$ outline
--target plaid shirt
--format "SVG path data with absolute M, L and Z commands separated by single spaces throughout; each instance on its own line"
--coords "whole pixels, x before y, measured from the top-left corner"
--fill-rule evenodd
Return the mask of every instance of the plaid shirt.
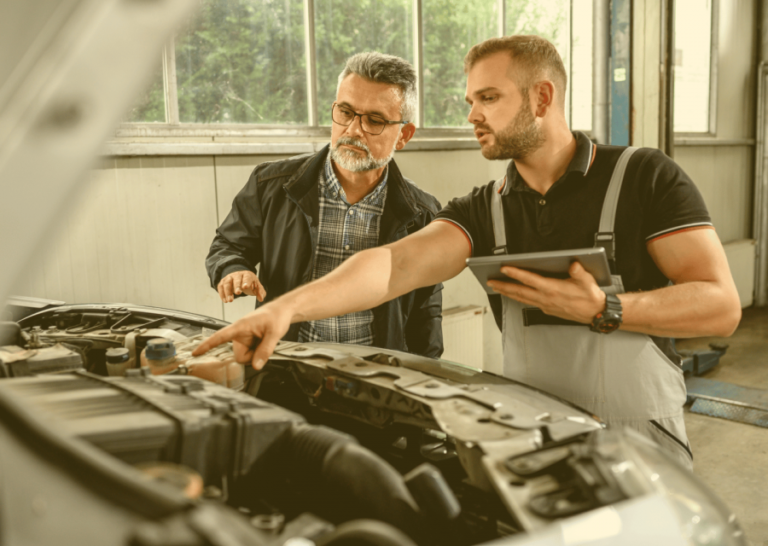
M 382 180 L 371 193 L 353 206 L 348 203 L 346 195 L 333 170 L 329 154 L 318 181 L 319 205 L 318 243 L 315 252 L 312 280 L 318 279 L 332 271 L 357 252 L 378 246 L 380 223 L 386 198 L 388 167 Z M 369 345 L 373 344 L 373 310 L 365 310 L 336 317 L 303 323 L 299 333 L 299 341 L 306 342 L 317 341 Z

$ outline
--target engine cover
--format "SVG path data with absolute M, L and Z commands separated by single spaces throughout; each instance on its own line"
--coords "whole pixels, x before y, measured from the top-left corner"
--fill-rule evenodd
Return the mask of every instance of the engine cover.
M 185 465 L 199 472 L 206 483 L 221 483 L 225 478 L 233 479 L 248 473 L 255 461 L 293 424 L 304 422 L 304 417 L 274 405 L 197 378 L 186 376 L 151 376 L 144 370 L 132 370 L 128 377 L 107 378 L 81 371 L 70 373 L 7 380 L 0 383 L 0 391 L 19 397 L 26 406 L 43 413 L 58 429 L 88 442 L 130 464 L 164 461 Z

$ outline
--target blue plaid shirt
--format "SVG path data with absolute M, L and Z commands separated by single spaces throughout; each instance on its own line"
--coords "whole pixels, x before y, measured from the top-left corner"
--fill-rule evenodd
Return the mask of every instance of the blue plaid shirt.
M 329 155 L 318 180 L 319 206 L 318 243 L 315 252 L 312 280 L 318 279 L 332 271 L 357 252 L 378 246 L 381 219 L 387 194 L 388 166 L 382 180 L 373 191 L 360 201 L 350 206 L 345 193 L 333 169 Z M 304 322 L 299 333 L 299 341 L 306 342 L 317 341 L 369 345 L 373 344 L 373 311 L 367 310 L 326 319 Z

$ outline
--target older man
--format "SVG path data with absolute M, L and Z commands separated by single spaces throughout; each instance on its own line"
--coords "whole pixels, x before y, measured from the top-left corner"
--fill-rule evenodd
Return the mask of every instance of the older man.
M 330 144 L 317 153 L 259 165 L 235 199 L 230 213 L 218 229 L 206 261 L 209 277 L 224 303 L 241 294 L 257 296 L 257 307 L 305 283 L 323 277 L 359 251 L 399 240 L 429 224 L 440 208 L 439 201 L 402 176 L 392 157 L 415 135 L 414 117 L 416 100 L 416 74 L 411 64 L 400 58 L 374 52 L 351 56 L 339 77 L 336 101 L 331 105 L 333 125 Z M 361 344 L 408 351 L 425 356 L 439 357 L 443 350 L 441 326 L 441 284 L 435 283 L 401 294 L 398 298 L 340 316 L 296 324 L 285 334 L 283 339 Z M 259 264 L 259 277 L 254 271 Z
M 450 202 L 429 227 L 397 243 L 359 254 L 328 277 L 296 291 L 218 332 L 199 348 L 200 353 L 221 342 L 232 339 L 241 361 L 250 360 L 256 368 L 261 367 L 290 323 L 372 306 L 415 288 L 449 279 L 460 273 L 471 256 L 604 246 L 616 273 L 614 293 L 606 294 L 578 262 L 571 265 L 569 280 L 552 279 L 507 266 L 501 271 L 519 283 L 489 281 L 489 286 L 502 295 L 496 318 L 503 322 L 505 374 L 587 408 L 614 426 L 629 426 L 657 440 L 685 464 L 692 464 L 681 410 L 686 398 L 683 376 L 668 338 L 731 334 L 741 318 L 739 300 L 726 258 L 699 192 L 681 168 L 657 150 L 594 145 L 585 135 L 568 130 L 564 110 L 566 73 L 558 53 L 549 41 L 533 36 L 516 36 L 489 40 L 472 48 L 466 59 L 468 116 L 486 159 L 512 159 L 505 177 Z

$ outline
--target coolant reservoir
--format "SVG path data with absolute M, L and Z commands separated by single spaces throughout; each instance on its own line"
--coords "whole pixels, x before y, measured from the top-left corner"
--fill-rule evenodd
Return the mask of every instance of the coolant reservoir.
M 217 383 L 235 390 L 242 390 L 244 386 L 244 367 L 236 362 L 231 344 L 226 344 L 213 349 L 201 356 L 194 358 L 189 355 L 207 336 L 201 333 L 184 341 L 175 343 L 179 358 L 184 353 L 190 358 L 185 363 L 188 374 Z
M 186 365 L 188 370 L 187 374 L 219 384 L 223 386 L 227 386 L 227 370 L 226 363 L 215 356 L 206 354 L 187 361 Z
M 142 367 L 148 366 L 153 375 L 159 375 L 168 373 L 178 368 L 180 362 L 176 357 L 176 348 L 171 341 L 164 339 L 153 339 L 148 341 L 146 346 L 141 355 L 141 363 Z
M 132 358 L 128 349 L 123 347 L 118 348 L 111 348 L 106 350 L 106 366 L 109 376 L 124 376 L 127 369 L 134 367 L 134 359 Z
M 210 381 L 235 390 L 242 390 L 244 386 L 244 367 L 236 362 L 231 346 L 227 344 L 216 348 L 198 357 L 192 357 L 191 353 L 203 340 L 205 336 L 201 334 L 188 338 L 171 340 L 161 339 L 153 339 L 148 342 L 146 349 L 142 352 L 141 359 L 142 366 L 149 366 L 152 374 L 157 375 L 171 372 L 178 369 L 178 373 L 186 374 Z

